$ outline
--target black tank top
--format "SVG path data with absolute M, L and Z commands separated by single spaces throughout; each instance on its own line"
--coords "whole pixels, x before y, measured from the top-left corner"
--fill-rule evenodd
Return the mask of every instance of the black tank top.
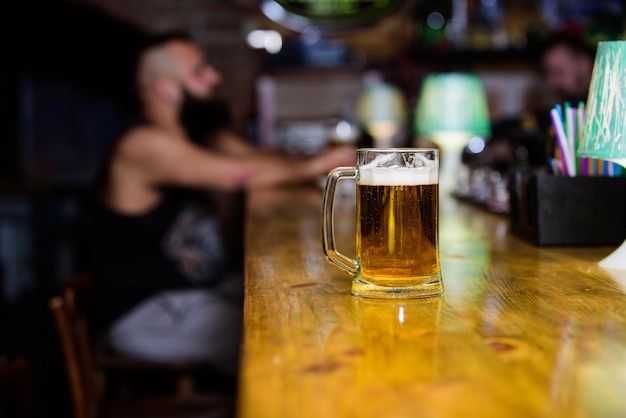
M 98 301 L 99 322 L 101 327 L 106 327 L 134 306 L 150 296 L 164 290 L 187 288 L 195 286 L 210 286 L 223 277 L 225 256 L 222 236 L 212 202 L 207 195 L 178 190 L 167 190 L 159 204 L 146 214 L 134 216 L 116 213 L 101 203 L 96 203 L 92 209 L 93 251 L 93 269 Z
M 215 211 L 215 206 L 208 193 L 184 189 L 168 188 L 163 190 L 163 198 L 159 204 L 146 214 L 135 216 L 124 215 L 113 211 L 96 198 L 91 198 L 92 262 L 98 302 L 98 315 L 100 327 L 107 327 L 115 320 L 141 301 L 161 291 L 199 286 L 210 286 L 222 278 L 226 270 L 226 258 L 223 239 Z M 204 112 L 199 124 L 186 127 L 192 142 L 202 143 L 209 133 L 230 124 L 229 110 L 224 102 L 206 103 L 214 112 Z M 103 161 L 94 182 L 94 196 L 104 189 L 108 179 L 110 160 L 118 143 L 113 143 Z M 137 118 L 129 127 L 149 124 L 144 118 Z

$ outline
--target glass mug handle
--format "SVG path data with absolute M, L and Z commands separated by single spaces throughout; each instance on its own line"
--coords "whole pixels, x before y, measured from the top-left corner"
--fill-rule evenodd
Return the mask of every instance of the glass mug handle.
M 346 256 L 337 250 L 335 246 L 334 221 L 334 201 L 336 193 L 336 188 L 339 180 L 346 177 L 355 178 L 357 173 L 356 167 L 339 167 L 332 170 L 328 175 L 324 191 L 322 212 L 323 241 L 324 254 L 331 262 L 354 276 L 357 271 L 357 262 L 356 260 Z

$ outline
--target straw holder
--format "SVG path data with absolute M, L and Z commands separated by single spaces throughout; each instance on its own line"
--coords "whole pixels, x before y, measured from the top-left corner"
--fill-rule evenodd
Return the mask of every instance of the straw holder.
M 525 171 L 515 171 L 511 173 L 509 183 L 511 228 L 514 235 L 537 245 L 587 246 L 608 245 L 617 245 L 623 242 L 626 235 L 626 177 L 560 177 L 542 173 L 538 174 Z

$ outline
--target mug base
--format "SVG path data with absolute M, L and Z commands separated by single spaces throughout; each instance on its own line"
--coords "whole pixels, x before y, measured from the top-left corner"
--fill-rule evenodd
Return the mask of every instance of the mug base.
M 359 279 L 353 279 L 351 291 L 352 295 L 358 297 L 382 299 L 409 299 L 435 297 L 443 294 L 443 282 L 439 276 L 437 279 L 411 286 L 381 286 L 366 282 Z

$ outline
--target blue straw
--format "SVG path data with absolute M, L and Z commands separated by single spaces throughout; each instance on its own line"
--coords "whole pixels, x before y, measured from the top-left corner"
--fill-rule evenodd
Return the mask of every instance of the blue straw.
M 556 110 L 562 122 L 564 120 L 562 106 L 560 104 L 556 104 L 555 107 Z

